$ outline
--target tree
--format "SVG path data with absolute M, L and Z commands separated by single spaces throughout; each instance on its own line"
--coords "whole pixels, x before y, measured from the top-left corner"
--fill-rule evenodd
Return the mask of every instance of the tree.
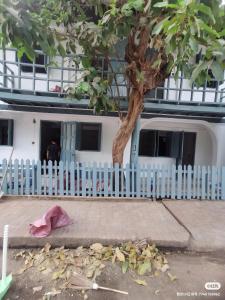
M 58 51 L 62 56 L 68 52 L 76 54 L 79 45 L 82 49 L 84 56 L 81 60 L 85 70 L 85 80 L 78 83 L 70 92 L 75 98 L 84 93 L 89 95 L 90 103 L 98 112 L 102 110 L 119 109 L 106 93 L 110 82 L 103 78 L 99 78 L 97 71 L 92 62 L 98 56 L 102 56 L 110 63 L 110 57 L 116 55 L 118 42 L 125 41 L 126 45 L 124 58 L 126 62 L 124 71 L 129 89 L 128 102 L 128 108 L 126 114 L 120 114 L 121 125 L 114 139 L 112 151 L 113 163 L 123 164 L 123 152 L 135 126 L 135 124 L 143 109 L 145 93 L 159 86 L 170 74 L 173 69 L 176 78 L 182 72 L 186 78 L 191 78 L 198 86 L 210 78 L 209 69 L 217 80 L 223 79 L 225 64 L 225 11 L 219 0 L 210 1 L 204 0 L 170 0 L 166 1 L 154 0 L 99 1 L 95 0 L 82 1 L 68 0 L 43 0 L 39 1 L 31 0 L 20 0 L 16 2 L 7 0 L 1 0 L 0 5 L 1 12 L 0 17 L 1 24 L 0 43 L 3 47 L 10 44 L 18 49 L 20 56 L 25 52 L 30 58 L 34 57 L 34 45 L 39 45 L 47 55 L 54 56 Z M 196 63 L 195 56 L 200 53 L 200 60 Z

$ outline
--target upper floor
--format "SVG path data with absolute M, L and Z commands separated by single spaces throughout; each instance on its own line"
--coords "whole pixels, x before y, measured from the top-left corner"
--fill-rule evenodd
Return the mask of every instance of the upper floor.
M 10 105 L 22 105 L 45 106 L 75 108 L 81 107 L 86 109 L 89 101 L 87 95 L 83 95 L 82 100 L 70 99 L 67 92 L 69 88 L 73 87 L 79 80 L 83 80 L 84 69 L 78 59 L 79 56 L 75 57 L 69 54 L 65 57 L 57 56 L 50 60 L 42 51 L 36 50 L 37 55 L 35 61 L 30 61 L 25 55 L 19 60 L 16 49 L 9 48 L 5 50 L 0 50 L 0 99 Z M 197 87 L 181 74 L 176 81 L 172 75 L 163 82 L 161 86 L 149 92 L 145 96 L 145 105 L 144 112 L 175 114 L 203 115 L 221 117 L 225 117 L 225 80 L 218 82 L 209 71 L 211 77 L 210 81 L 206 81 L 203 86 Z M 99 58 L 92 62 L 97 69 L 99 77 L 109 80 L 110 84 L 107 92 L 110 97 L 120 103 L 121 109 L 126 109 L 127 104 L 126 100 L 128 93 L 127 81 L 123 72 L 125 63 L 122 59 L 112 58 L 108 61 L 103 58 Z

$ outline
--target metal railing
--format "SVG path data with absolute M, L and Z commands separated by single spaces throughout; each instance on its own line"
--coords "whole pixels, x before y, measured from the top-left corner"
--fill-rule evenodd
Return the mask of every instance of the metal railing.
M 109 164 L 85 163 L 65 162 L 61 161 L 58 163 L 25 160 L 15 160 L 9 163 L 6 179 L 3 184 L 3 190 L 5 194 L 14 195 L 56 195 L 63 196 L 67 195 L 71 196 L 114 197 L 130 197 L 145 198 L 192 199 L 225 200 L 225 166 L 221 167 L 209 166 L 172 166 L 136 165 L 128 164 L 124 166 L 114 165 Z M 0 174 L 3 174 L 7 167 L 7 160 L 3 160 L 0 166 Z
M 35 95 L 40 93 L 62 97 L 67 94 L 67 90 L 80 80 L 84 75 L 84 70 L 81 63 L 79 63 L 80 56 L 73 56 L 68 54 L 66 57 L 56 56 L 50 61 L 40 50 L 36 50 L 37 57 L 36 62 L 30 62 L 26 57 L 21 59 L 18 58 L 16 49 L 0 50 L 0 87 L 1 91 L 11 92 L 30 93 Z M 203 105 L 207 104 L 220 106 L 225 105 L 225 80 L 218 82 L 213 78 L 206 82 L 202 87 L 198 88 L 187 80 L 181 74 L 176 81 L 172 75 L 159 87 L 145 94 L 145 102 L 168 103 L 192 104 Z M 127 81 L 124 73 L 125 61 L 112 58 L 107 61 L 103 58 L 99 58 L 92 62 L 98 70 L 98 76 L 105 79 L 109 80 L 110 84 L 108 92 L 111 97 L 126 98 L 128 91 Z M 41 64 L 38 58 L 42 58 Z

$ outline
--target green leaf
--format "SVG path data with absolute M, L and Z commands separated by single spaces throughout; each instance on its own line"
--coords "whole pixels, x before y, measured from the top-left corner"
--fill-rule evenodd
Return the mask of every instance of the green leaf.
M 63 44 L 59 44 L 57 48 L 60 55 L 62 56 L 66 56 L 66 52 L 63 46 L 61 45 Z
M 166 18 L 161 21 L 154 27 L 152 31 L 152 35 L 158 35 L 162 30 L 166 22 L 168 21 L 169 17 Z
M 149 262 L 144 262 L 143 264 L 139 265 L 138 270 L 138 274 L 140 275 L 144 275 L 147 271 L 151 271 L 151 263 Z
M 87 82 L 81 82 L 79 86 L 79 88 L 83 93 L 84 91 L 84 93 L 89 91 L 90 87 L 89 83 Z
M 147 284 L 145 280 L 135 279 L 134 278 L 134 282 L 135 282 L 140 285 L 145 286 L 147 286 Z
M 209 62 L 204 61 L 200 63 L 199 63 L 192 73 L 191 79 L 193 80 L 191 81 L 195 81 L 199 75 L 202 71 L 208 69 Z
M 224 37 L 225 35 L 225 29 L 223 29 L 220 33 L 219 31 L 219 36 L 222 37 Z
M 220 64 L 216 61 L 214 61 L 211 66 L 210 69 L 211 67 L 212 72 L 216 79 L 216 80 L 221 81 L 224 79 L 224 71 Z
M 198 43 L 195 39 L 195 38 L 191 36 L 189 40 L 189 44 L 192 50 L 196 53 L 198 52 Z
M 168 8 L 172 8 L 176 9 L 180 8 L 179 5 L 174 4 L 170 4 L 167 2 L 158 2 L 160 3 L 156 3 L 154 6 L 154 7 L 161 8 L 163 7 Z
M 204 30 L 209 33 L 209 34 L 214 36 L 218 38 L 220 37 L 218 32 L 214 29 L 207 25 L 204 21 L 200 20 L 198 21 L 200 22 L 198 22 L 200 26 L 201 29 Z
M 195 4 L 195 8 L 199 11 L 200 11 L 210 17 L 213 22 L 214 23 L 215 23 L 215 19 L 213 15 L 213 13 L 210 7 L 205 5 L 206 4 L 201 3 L 199 4 Z
M 86 69 L 90 67 L 91 67 L 91 62 L 90 58 L 89 58 L 85 56 L 86 57 L 83 57 L 81 61 L 84 68 Z
M 129 262 L 127 261 L 126 261 L 122 263 L 122 272 L 124 275 L 127 271 L 129 266 Z

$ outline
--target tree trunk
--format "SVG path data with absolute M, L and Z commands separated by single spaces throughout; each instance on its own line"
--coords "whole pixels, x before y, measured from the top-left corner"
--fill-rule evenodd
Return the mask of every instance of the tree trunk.
M 121 125 L 113 141 L 112 154 L 113 164 L 117 163 L 122 166 L 123 160 L 124 151 L 135 126 L 136 122 L 139 116 L 143 109 L 143 103 L 144 95 L 142 91 L 136 89 L 132 89 L 130 95 L 128 105 L 128 112 Z

